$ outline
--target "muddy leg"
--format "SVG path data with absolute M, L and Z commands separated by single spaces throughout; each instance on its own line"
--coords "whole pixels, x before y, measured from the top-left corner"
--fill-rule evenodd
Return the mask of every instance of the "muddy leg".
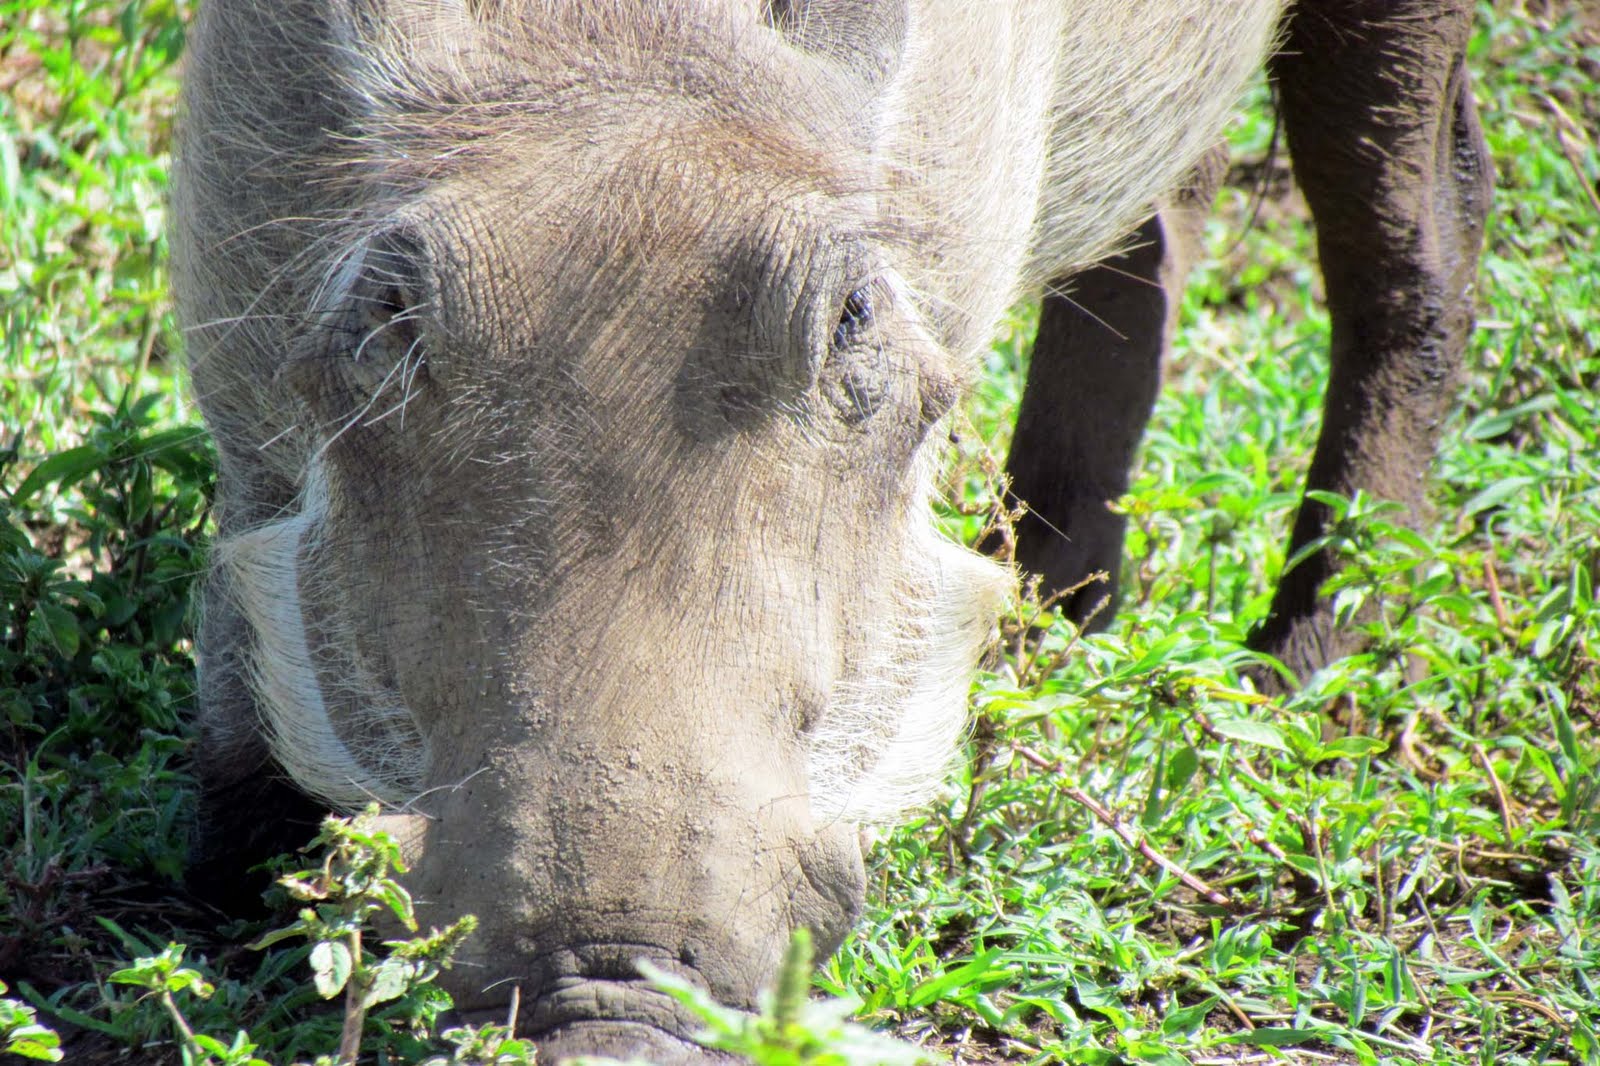
M 1463 59 L 1471 24 L 1471 3 L 1414 0 L 1307 0 L 1294 9 L 1286 41 L 1273 63 L 1294 170 L 1313 211 L 1332 322 L 1330 369 L 1323 425 L 1306 486 L 1348 495 L 1357 489 L 1406 504 L 1405 514 L 1419 514 L 1424 506 L 1423 481 L 1453 389 L 1472 318 L 1472 289 L 1491 186 L 1490 163 L 1475 112 Z M 1282 577 L 1269 618 L 1253 637 L 1254 645 L 1275 655 L 1300 677 L 1357 646 L 1357 635 L 1333 629 L 1330 605 L 1316 594 L 1332 570 L 1329 556 L 1317 553 Z M 1305 499 L 1294 524 L 1290 553 L 1324 532 L 1327 508 Z
M 1161 366 L 1174 329 L 1184 279 L 1203 223 L 1226 167 L 1226 152 L 1210 153 L 1191 175 L 1188 186 L 1141 226 L 1128 251 L 1053 285 L 1046 297 L 1007 467 L 1013 493 L 1030 508 L 1017 527 L 1017 560 L 1023 570 L 1043 576 L 1041 592 L 1048 595 L 1073 586 L 1095 571 L 1106 571 L 1110 581 L 1091 584 L 1062 602 L 1065 613 L 1080 625 L 1108 600 L 1091 625 L 1102 629 L 1113 617 L 1126 521 L 1106 506 L 1127 491 L 1131 462 L 1153 407 L 1161 377 Z

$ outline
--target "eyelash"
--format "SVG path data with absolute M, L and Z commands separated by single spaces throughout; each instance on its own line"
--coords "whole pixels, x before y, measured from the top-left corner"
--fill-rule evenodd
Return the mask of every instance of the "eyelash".
M 870 286 L 864 285 L 850 293 L 846 300 L 838 322 L 833 333 L 833 345 L 835 349 L 843 348 L 858 339 L 860 334 L 873 325 L 874 311 Z

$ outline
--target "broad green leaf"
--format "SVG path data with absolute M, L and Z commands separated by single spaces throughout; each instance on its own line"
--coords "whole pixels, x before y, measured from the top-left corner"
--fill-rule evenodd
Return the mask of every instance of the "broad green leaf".
M 80 644 L 80 634 L 76 616 L 70 610 L 55 603 L 40 603 L 30 622 L 30 636 L 35 646 L 52 647 L 64 657 L 70 659 L 76 654 Z
M 1117 994 L 1115 990 L 1095 983 L 1086 978 L 1081 978 L 1074 983 L 1080 1003 L 1085 1007 L 1103 1015 L 1119 1028 L 1129 1028 L 1133 1023 L 1133 1017 L 1127 1010 L 1122 999 Z
M 43 1025 L 31 1024 L 11 1030 L 6 1038 L 7 1042 L 0 1050 L 25 1058 L 41 1061 L 60 1062 L 63 1057 L 58 1034 Z
M 1183 745 L 1173 752 L 1169 759 L 1166 770 L 1167 789 L 1170 793 L 1182 790 L 1192 780 L 1200 765 L 1200 759 L 1197 749 L 1190 745 Z
M 1212 725 L 1217 733 L 1230 739 L 1262 747 L 1272 748 L 1286 753 L 1290 751 L 1280 728 L 1271 724 L 1245 719 L 1225 719 L 1214 719 Z
M 1004 972 L 997 968 L 992 971 L 990 964 L 1004 953 L 1004 948 L 995 948 L 984 951 L 962 966 L 920 983 L 912 991 L 908 1004 L 913 1007 L 922 1007 L 941 999 L 947 991 L 975 983 L 985 976 L 1004 976 Z
M 1531 489 L 1536 489 L 1539 480 L 1528 475 L 1503 479 L 1492 484 L 1477 493 L 1462 504 L 1460 509 L 1463 516 L 1470 516 L 1498 506 L 1509 499 Z
M 417 968 L 408 960 L 391 956 L 380 963 L 371 973 L 371 983 L 362 997 L 363 1006 L 368 1007 L 397 998 L 405 993 L 412 979 L 417 973 Z
M 1261 1027 L 1250 1031 L 1230 1034 L 1222 1038 L 1219 1042 L 1262 1047 L 1293 1047 L 1315 1042 L 1322 1042 L 1323 1036 L 1319 1031 L 1311 1029 L 1284 1027 Z
M 1209 996 L 1198 1003 L 1188 1007 L 1181 1007 L 1170 1010 L 1162 1020 L 1161 1029 L 1165 1035 L 1184 1035 L 1194 1032 L 1203 1022 L 1220 998 L 1214 995 Z
M 417 927 L 414 915 L 413 902 L 409 892 L 397 882 L 391 879 L 384 879 L 377 887 L 374 894 L 395 916 L 408 930 L 414 931 Z
M 297 923 L 293 925 L 272 930 L 246 945 L 249 950 L 260 951 L 279 942 L 300 936 L 306 932 L 304 923 Z
M 1322 745 L 1316 757 L 1317 762 L 1335 758 L 1357 758 L 1378 753 L 1387 750 L 1388 743 L 1376 737 L 1364 736 L 1345 736 Z
M 321 941 L 312 948 L 309 960 L 314 972 L 315 983 L 319 993 L 325 998 L 332 998 L 344 988 L 352 972 L 352 960 L 350 951 L 344 943 L 337 941 Z
M 224 1057 L 228 1052 L 228 1046 L 218 1039 L 205 1033 L 195 1033 L 192 1038 L 197 1046 L 209 1055 Z
M 188 968 L 179 968 L 168 975 L 165 981 L 165 987 L 169 992 L 188 991 L 202 998 L 208 998 L 213 994 L 214 988 L 198 971 Z
M 47 485 L 54 483 L 61 487 L 65 487 L 83 478 L 101 466 L 107 460 L 105 455 L 97 445 L 85 444 L 52 455 L 41 461 L 20 484 L 13 495 L 15 503 L 26 503 L 33 494 Z
M 1393 540 L 1411 549 L 1420 555 L 1429 555 L 1433 553 L 1433 548 L 1426 539 L 1416 532 L 1408 527 L 1400 525 L 1389 525 L 1386 530 L 1387 535 Z

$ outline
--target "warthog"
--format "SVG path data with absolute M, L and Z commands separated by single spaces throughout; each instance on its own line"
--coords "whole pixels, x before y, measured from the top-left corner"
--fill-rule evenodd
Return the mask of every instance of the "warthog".
M 248 860 L 301 841 L 314 811 L 379 801 L 419 817 L 410 883 L 429 921 L 475 911 L 482 927 L 449 980 L 463 1009 L 501 1008 L 520 986 L 522 1023 L 550 1061 L 575 1051 L 690 1059 L 683 1017 L 636 978 L 639 957 L 701 983 L 727 1004 L 749 1005 L 799 925 L 830 951 L 850 926 L 864 893 L 858 825 L 889 820 L 937 786 L 963 728 L 965 687 L 1008 578 L 1001 569 L 935 534 L 926 503 L 943 420 L 999 315 L 1018 294 L 1104 254 L 1206 148 L 1274 33 L 1277 0 L 629 2 L 611 0 L 206 0 L 191 38 L 174 198 L 173 269 L 198 398 L 220 446 L 219 533 L 201 635 L 201 879 L 236 880 Z

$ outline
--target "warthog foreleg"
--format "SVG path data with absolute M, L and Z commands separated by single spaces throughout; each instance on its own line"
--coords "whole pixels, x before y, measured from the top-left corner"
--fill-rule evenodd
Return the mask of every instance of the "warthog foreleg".
M 1349 495 L 1359 490 L 1404 504 L 1404 516 L 1425 514 L 1424 481 L 1453 392 L 1473 317 L 1473 285 L 1493 178 L 1464 63 L 1473 10 L 1471 3 L 1383 2 L 1304 4 L 1290 21 L 1287 38 L 1273 64 L 1295 174 L 1313 211 L 1331 318 L 1330 374 L 1321 432 L 1306 487 Z M 1330 602 L 1317 594 L 1336 564 L 1329 552 L 1317 552 L 1283 575 L 1268 618 L 1252 640 L 1300 676 L 1356 648 L 1359 637 L 1334 628 Z M 1304 499 L 1291 534 L 1290 555 L 1325 531 L 1329 516 L 1323 504 Z
M 1015 531 L 1017 560 L 1026 571 L 1040 575 L 1046 596 L 1074 587 L 1096 572 L 1105 572 L 1106 581 L 1091 581 L 1064 598 L 1061 609 L 1076 623 L 1102 629 L 1114 614 L 1126 520 L 1107 506 L 1127 491 L 1133 457 L 1152 412 L 1176 321 L 1182 290 L 1206 214 L 1226 171 L 1227 153 L 1219 145 L 1192 170 L 1182 189 L 1140 226 L 1126 250 L 1085 271 L 1056 281 L 1047 290 L 1007 468 L 1013 494 L 1028 506 Z

